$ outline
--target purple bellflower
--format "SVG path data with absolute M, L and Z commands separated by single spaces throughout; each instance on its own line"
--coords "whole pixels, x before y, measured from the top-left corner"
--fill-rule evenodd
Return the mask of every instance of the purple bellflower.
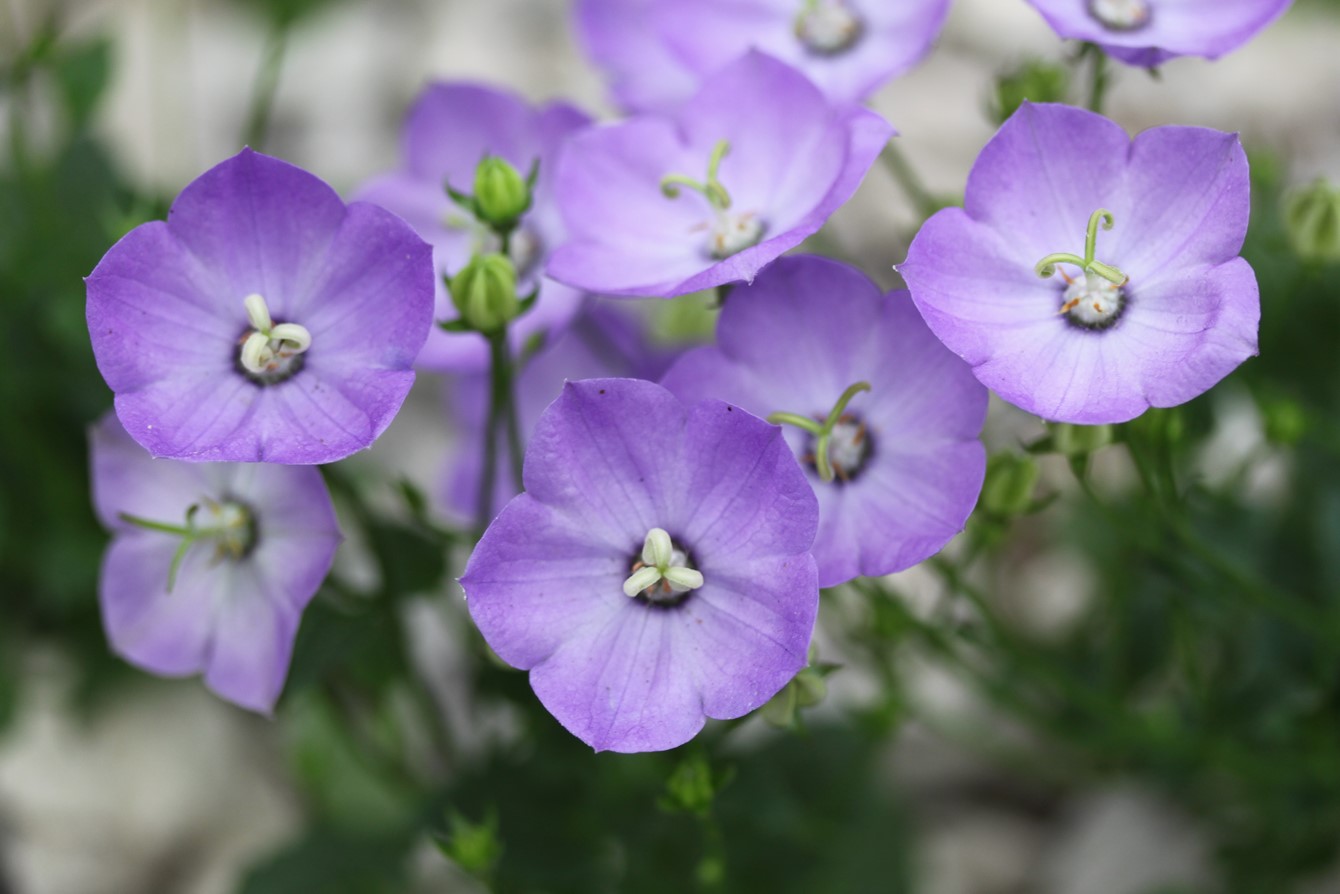
M 436 316 L 443 321 L 458 317 L 442 278 L 460 271 L 476 251 L 497 251 L 498 239 L 485 224 L 449 199 L 444 184 L 469 193 L 477 166 L 485 154 L 501 157 L 523 173 L 540 162 L 532 205 L 510 238 L 509 254 L 518 273 L 518 290 L 523 296 L 538 286 L 537 304 L 509 329 L 516 351 L 535 333 L 560 329 L 579 311 L 583 292 L 540 275 L 549 250 L 563 239 L 564 229 L 552 199 L 551 181 L 559 147 L 568 136 L 590 124 L 588 116 L 568 104 L 556 102 L 537 109 L 512 93 L 474 84 L 436 84 L 426 88 L 408 113 L 402 138 L 403 169 L 374 178 L 357 192 L 357 198 L 379 205 L 403 217 L 433 248 L 436 277 Z M 487 368 L 489 352 L 486 337 L 474 332 L 449 333 L 435 327 L 417 361 L 419 368 L 438 371 L 472 371 Z
M 588 130 L 570 140 L 560 160 L 555 191 L 570 237 L 549 259 L 548 274 L 588 291 L 622 295 L 669 297 L 736 281 L 750 281 L 762 267 L 815 232 L 853 194 L 892 133 L 891 127 L 875 113 L 853 106 L 835 107 L 800 72 L 762 53 L 750 52 L 713 76 L 673 117 L 643 116 L 617 125 Z
M 287 163 L 246 149 L 201 175 L 177 196 L 167 219 L 137 226 L 108 251 L 86 282 L 88 327 L 98 368 L 115 394 L 116 412 L 129 435 L 154 455 L 192 461 L 261 461 L 302 464 L 332 462 L 370 445 L 390 424 L 414 381 L 412 366 L 431 326 L 432 280 L 430 249 L 401 219 L 369 203 L 346 205 L 324 181 Z
M 949 0 L 681 0 L 656 0 L 648 26 L 659 32 L 675 57 L 701 77 L 708 76 L 749 49 L 757 48 L 799 69 L 836 103 L 862 102 L 886 82 L 913 67 L 929 51 L 948 14 Z
M 818 607 L 816 568 L 810 552 L 818 517 L 817 503 L 779 429 L 729 404 L 709 400 L 688 407 L 659 385 L 632 379 L 597 379 L 569 383 L 540 420 L 525 459 L 525 493 L 513 499 L 489 527 L 467 564 L 462 583 L 471 615 L 490 646 L 508 663 L 529 671 L 533 691 L 563 726 L 597 750 L 632 752 L 674 748 L 696 735 L 707 718 L 737 718 L 762 705 L 804 667 Z
M 794 256 L 778 260 L 751 285 L 733 290 L 718 322 L 718 344 L 684 353 L 663 379 L 664 386 L 685 401 L 715 396 L 784 425 L 787 439 L 806 470 L 819 501 L 820 522 L 814 548 L 821 586 L 832 586 L 859 576 L 876 576 L 903 570 L 935 553 L 963 527 L 976 502 L 984 477 L 985 452 L 978 438 L 986 416 L 987 394 L 966 365 L 929 332 L 905 291 L 884 296 L 859 270 L 818 257 Z
M 1025 104 L 1001 127 L 976 160 L 967 183 L 964 208 L 942 209 L 921 227 L 900 270 L 931 330 L 952 350 L 973 366 L 976 377 L 1006 400 L 1047 419 L 1080 424 L 1120 423 L 1151 407 L 1174 407 L 1204 392 L 1256 352 L 1260 305 L 1255 273 L 1239 254 L 1247 229 L 1249 206 L 1248 162 L 1237 135 L 1196 127 L 1157 127 L 1130 139 L 1119 125 L 1091 112 L 1062 105 Z
M 1061 37 L 1097 43 L 1111 56 L 1130 65 L 1152 68 L 1178 56 L 1196 56 L 1215 59 L 1242 46 L 1282 14 L 1293 0 L 1028 0 Z
M 561 333 L 537 354 L 525 360 L 516 379 L 516 408 L 523 441 L 534 428 L 546 408 L 559 396 L 566 380 L 623 376 L 655 380 L 667 369 L 675 351 L 650 343 L 631 303 L 594 297 L 586 309 Z M 476 521 L 483 468 L 482 434 L 488 416 L 489 380 L 487 373 L 455 377 L 448 383 L 450 411 L 459 436 L 444 458 L 444 506 L 450 518 L 467 523 Z M 498 510 L 518 493 L 507 471 L 511 461 L 506 439 L 499 438 L 492 506 Z
M 130 439 L 111 412 L 91 432 L 93 494 L 97 515 L 114 536 L 102 562 L 99 595 L 106 634 L 115 652 L 141 669 L 166 677 L 202 673 L 207 686 L 223 698 L 254 711 L 269 714 L 283 687 L 301 614 L 328 572 L 341 537 L 330 498 L 318 469 L 267 464 L 189 463 L 152 457 Z
M 606 75 L 616 101 L 621 108 L 630 113 L 658 112 L 668 113 L 694 93 L 702 79 L 676 57 L 652 24 L 652 16 L 658 0 L 578 0 L 576 10 L 577 33 L 587 54 Z

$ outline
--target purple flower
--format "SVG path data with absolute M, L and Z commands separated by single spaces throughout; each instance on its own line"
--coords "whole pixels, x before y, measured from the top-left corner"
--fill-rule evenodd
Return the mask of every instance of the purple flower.
M 967 182 L 965 207 L 940 210 L 919 231 L 900 270 L 930 328 L 953 351 L 970 363 L 979 379 L 1005 399 L 1046 419 L 1087 424 L 1126 422 L 1149 407 L 1176 406 L 1206 391 L 1255 351 L 1260 302 L 1254 273 L 1238 254 L 1246 232 L 1249 207 L 1248 163 L 1236 135 L 1192 127 L 1159 127 L 1130 140 L 1118 125 L 1094 113 L 1064 106 L 1025 104 L 1004 124 L 978 157 Z
M 175 199 L 167 220 L 139 225 L 113 246 L 87 280 L 87 320 L 97 365 L 115 394 L 116 413 L 130 435 L 154 455 L 194 461 L 332 462 L 368 446 L 388 427 L 413 383 L 412 364 L 431 326 L 432 278 L 430 250 L 405 223 L 383 209 L 360 202 L 346 206 L 323 181 L 287 163 L 246 149 L 198 177 Z
M 809 551 L 819 515 L 814 497 L 778 429 L 719 400 L 686 406 L 659 385 L 629 378 L 570 382 L 540 420 L 525 460 L 526 492 L 510 502 L 478 543 L 461 580 L 471 614 L 490 646 L 509 664 L 528 670 L 537 697 L 565 728 L 598 750 L 630 752 L 673 748 L 693 737 L 708 718 L 736 718 L 762 705 L 804 667 L 819 598 L 814 560 Z
M 935 553 L 963 527 L 976 502 L 984 476 L 985 452 L 978 438 L 986 416 L 987 393 L 965 366 L 928 331 L 905 291 L 884 296 L 859 270 L 818 257 L 795 256 L 781 259 L 750 286 L 734 289 L 718 323 L 718 346 L 697 349 L 682 356 L 664 377 L 663 385 L 685 401 L 717 396 L 763 417 L 780 411 L 801 416 L 810 427 L 783 426 L 789 443 L 807 471 L 819 501 L 820 523 L 813 549 L 822 586 L 832 586 L 862 575 L 875 576 L 903 570 Z M 832 415 L 840 398 L 859 382 L 868 385 Z M 820 430 L 832 414 L 830 435 L 819 445 Z M 832 468 L 825 481 L 819 472 L 822 461 Z
M 853 193 L 891 135 L 892 128 L 874 113 L 855 107 L 835 107 L 798 71 L 768 56 L 752 51 L 717 74 L 672 117 L 644 116 L 618 125 L 592 129 L 571 139 L 560 160 L 555 191 L 570 237 L 550 258 L 548 273 L 555 278 L 594 292 L 667 297 L 752 278 L 759 269 L 816 231 Z
M 651 344 L 636 321 L 630 303 L 596 298 L 555 341 L 524 363 L 516 380 L 517 412 L 523 439 L 533 430 L 543 412 L 560 393 L 566 380 L 622 376 L 655 380 L 667 369 L 673 354 L 671 350 Z M 490 377 L 482 373 L 454 378 L 448 384 L 452 414 L 458 437 L 444 458 L 444 502 L 447 513 L 457 521 L 475 522 L 483 467 L 482 434 L 486 424 Z M 518 493 L 507 471 L 511 458 L 505 438 L 499 438 L 492 506 L 497 510 Z
M 661 35 L 652 26 L 652 16 L 658 0 L 578 0 L 576 11 L 577 30 L 585 51 L 607 75 L 616 100 L 623 109 L 630 112 L 670 112 L 699 87 L 701 78 L 672 53 Z
M 675 0 L 657 0 L 648 26 L 657 29 L 676 58 L 701 77 L 708 76 L 751 48 L 759 49 L 801 70 L 835 103 L 862 102 L 886 82 L 910 69 L 929 51 L 948 14 L 949 0 Z
M 110 412 L 91 432 L 93 494 L 98 517 L 114 536 L 102 562 L 99 595 L 105 628 L 113 649 L 130 663 L 164 677 L 203 673 L 206 685 L 221 697 L 255 711 L 269 714 L 284 684 L 300 616 L 329 570 L 341 537 L 328 493 L 317 469 L 265 464 L 189 463 L 153 458 L 131 440 Z
M 1028 0 L 1061 37 L 1097 43 L 1111 56 L 1133 66 L 1154 67 L 1170 59 L 1186 55 L 1215 59 L 1242 46 L 1283 13 L 1293 0 Z
M 561 328 L 579 311 L 583 297 L 582 291 L 540 276 L 547 253 L 564 238 L 564 228 L 553 202 L 550 185 L 559 147 L 571 134 L 589 125 L 588 116 L 569 105 L 555 102 L 536 110 L 515 94 L 472 84 L 432 84 L 425 89 L 408 114 L 402 139 L 404 168 L 371 180 L 356 195 L 402 216 L 433 247 L 436 276 L 436 317 L 443 321 L 458 317 L 441 275 L 459 273 L 475 251 L 497 250 L 497 236 L 448 198 L 444 184 L 470 193 L 477 165 L 486 154 L 499 156 L 524 173 L 538 159 L 540 164 L 533 205 L 511 237 L 510 254 L 518 273 L 520 294 L 525 295 L 538 285 L 540 292 L 535 306 L 509 329 L 516 350 L 536 333 Z M 448 333 L 435 326 L 417 363 L 423 369 L 469 371 L 487 368 L 488 341 L 478 333 Z

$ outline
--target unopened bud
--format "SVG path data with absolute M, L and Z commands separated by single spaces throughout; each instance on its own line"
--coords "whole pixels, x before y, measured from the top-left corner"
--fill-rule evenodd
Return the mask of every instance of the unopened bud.
M 1291 194 L 1285 201 L 1284 215 L 1289 237 L 1295 252 L 1303 260 L 1327 263 L 1340 262 L 1340 189 L 1319 178 L 1312 184 Z
M 482 221 L 497 229 L 510 230 L 530 207 L 532 202 L 531 188 L 519 171 L 504 159 L 492 155 L 484 157 L 476 169 L 474 183 L 474 196 L 477 214 Z
M 982 507 L 993 516 L 1007 518 L 1025 514 L 1033 504 L 1033 495 L 1041 473 L 1038 464 L 1030 456 L 1008 452 L 994 454 L 989 458 L 981 498 Z
M 468 326 L 482 333 L 493 333 L 499 331 L 520 313 L 520 304 L 517 294 L 517 276 L 512 262 L 504 255 L 494 253 L 474 256 L 466 266 L 451 279 L 449 286 L 452 300 L 462 319 Z

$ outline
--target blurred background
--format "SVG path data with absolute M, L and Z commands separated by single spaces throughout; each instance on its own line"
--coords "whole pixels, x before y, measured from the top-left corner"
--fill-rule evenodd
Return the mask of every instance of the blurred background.
M 583 57 L 564 0 L 0 0 L 0 707 L 0 891 L 24 894 L 288 894 L 299 892 L 924 892 L 928 894 L 1190 894 L 1203 892 L 1340 893 L 1340 264 L 1298 253 L 1281 210 L 1290 192 L 1321 176 L 1340 181 L 1340 1 L 1303 0 L 1260 37 L 1222 61 L 1173 60 L 1157 76 L 1118 67 L 1107 112 L 1132 131 L 1173 122 L 1240 131 L 1253 159 L 1254 217 L 1245 253 L 1262 281 L 1262 354 L 1192 405 L 1142 416 L 1113 443 L 1079 443 L 1012 408 L 994 405 L 987 432 L 993 477 L 968 530 L 940 560 L 889 579 L 879 591 L 825 593 L 818 658 L 834 664 L 825 699 L 781 731 L 759 719 L 710 728 L 690 746 L 659 756 L 593 755 L 542 713 L 519 674 L 491 662 L 464 614 L 455 582 L 467 549 L 439 527 L 435 498 L 454 433 L 435 378 L 425 375 L 385 438 L 329 475 L 348 537 L 334 578 L 305 617 L 288 686 L 274 719 L 257 718 L 212 698 L 198 682 L 151 680 L 108 653 L 95 602 L 98 559 L 105 542 L 88 505 L 85 428 L 111 404 L 87 344 L 82 279 L 121 233 L 158 216 L 187 181 L 238 150 L 259 109 L 269 119 L 262 148 L 314 172 L 347 196 L 364 178 L 397 165 L 400 118 L 430 79 L 469 79 L 511 88 L 536 101 L 564 97 L 606 118 L 613 114 L 599 74 Z M 1072 54 L 1023 0 L 958 0 L 932 56 L 875 97 L 930 194 L 952 201 L 994 127 L 995 79 L 1034 58 L 1062 64 Z M 887 287 L 922 216 L 891 172 L 879 167 L 809 248 L 849 260 Z M 646 310 L 651 322 L 681 334 L 705 331 L 662 307 Z

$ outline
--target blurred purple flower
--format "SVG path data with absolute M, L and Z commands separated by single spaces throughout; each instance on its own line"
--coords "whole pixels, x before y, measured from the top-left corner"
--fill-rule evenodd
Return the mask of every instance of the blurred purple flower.
M 586 53 L 606 74 L 617 103 L 626 111 L 635 113 L 650 112 L 668 113 L 695 92 L 702 79 L 675 56 L 651 23 L 657 0 L 578 0 L 576 10 L 577 32 Z
M 1242 46 L 1283 13 L 1293 0 L 1028 0 L 1062 38 L 1098 43 L 1112 57 L 1133 66 L 1154 67 L 1170 59 L 1186 55 L 1215 59 Z
M 730 282 L 752 280 L 759 269 L 816 231 L 854 192 L 894 131 L 879 115 L 857 107 L 835 107 L 798 71 L 764 54 L 751 52 L 717 74 L 672 117 L 645 116 L 612 126 L 591 129 L 571 139 L 560 160 L 554 192 L 570 236 L 551 256 L 547 272 L 554 278 L 594 292 L 625 295 L 670 297 Z
M 430 249 L 398 217 L 368 203 L 345 204 L 322 180 L 282 161 L 246 149 L 196 178 L 176 199 L 167 219 L 137 226 L 110 249 L 87 280 L 87 320 L 97 365 L 116 396 L 116 411 L 127 432 L 154 455 L 192 461 L 332 462 L 370 445 L 391 422 L 414 381 L 412 364 L 431 326 L 432 280 Z
M 459 316 L 444 285 L 443 274 L 459 273 L 475 251 L 497 250 L 497 236 L 448 198 L 444 185 L 471 192 L 476 168 L 486 154 L 502 157 L 524 174 L 538 158 L 540 164 L 533 205 L 512 236 L 510 253 L 517 270 L 522 296 L 538 286 L 541 292 L 534 308 L 509 328 L 514 348 L 518 350 L 535 333 L 563 328 L 580 308 L 583 292 L 541 276 L 547 253 L 564 238 L 564 228 L 552 198 L 551 182 L 559 148 L 571 134 L 589 125 L 588 116 L 566 103 L 553 103 L 537 109 L 512 93 L 485 86 L 440 83 L 427 86 L 408 113 L 402 137 L 403 169 L 374 178 L 357 191 L 357 198 L 375 203 L 401 216 L 433 246 L 437 320 L 451 320 Z M 416 364 L 430 370 L 476 371 L 488 367 L 487 339 L 476 333 L 448 333 L 435 326 Z
M 219 696 L 251 710 L 269 714 L 283 687 L 301 614 L 328 572 L 341 537 L 328 493 L 317 469 L 264 464 L 190 463 L 153 458 L 130 439 L 111 412 L 91 432 L 93 494 L 97 515 L 114 536 L 103 560 L 98 594 L 107 635 L 116 653 L 145 671 L 169 677 L 203 673 L 206 685 Z
M 967 182 L 965 207 L 941 210 L 922 227 L 900 269 L 927 324 L 946 345 L 973 366 L 976 377 L 1006 400 L 1047 419 L 1086 424 L 1123 422 L 1151 407 L 1175 406 L 1203 393 L 1257 351 L 1259 292 L 1252 269 L 1238 254 L 1247 230 L 1249 206 L 1248 162 L 1236 135 L 1196 127 L 1158 127 L 1130 139 L 1122 128 L 1098 114 L 1065 106 L 1025 104 L 1004 124 L 978 157 Z
M 591 378 L 628 377 L 656 380 L 666 370 L 677 351 L 650 343 L 636 317 L 636 309 L 626 302 L 595 298 L 570 326 L 537 354 L 524 362 L 516 381 L 517 412 L 523 439 L 532 431 L 546 408 L 559 396 L 565 381 Z M 443 499 L 447 514 L 459 523 L 475 522 L 483 471 L 482 434 L 486 422 L 489 393 L 489 377 L 482 373 L 457 377 L 448 382 L 449 405 L 457 439 L 444 457 Z M 499 509 L 518 493 L 507 470 L 512 459 L 505 438 L 499 438 L 493 505 Z
M 858 270 L 820 257 L 794 256 L 778 260 L 750 286 L 734 289 L 718 323 L 718 345 L 684 353 L 663 379 L 663 385 L 686 402 L 716 396 L 762 416 L 785 410 L 823 422 L 846 389 L 858 382 L 868 383 L 870 391 L 857 394 L 839 415 L 826 451 L 836 477 L 824 482 L 816 472 L 816 435 L 791 426 L 782 428 L 794 452 L 800 457 L 820 503 L 820 524 L 813 549 L 822 586 L 832 586 L 859 576 L 875 576 L 901 571 L 934 554 L 963 527 L 976 502 L 984 476 L 985 452 L 978 438 L 986 416 L 987 393 L 960 359 L 947 350 L 927 329 L 905 291 L 885 296 Z
M 761 706 L 805 666 L 819 600 L 814 560 L 808 551 L 818 523 L 815 499 L 778 429 L 726 403 L 707 401 L 688 407 L 660 386 L 629 378 L 570 382 L 541 418 L 525 460 L 526 492 L 510 502 L 477 545 L 462 579 L 469 611 L 489 644 L 504 661 L 530 671 L 530 683 L 541 701 L 566 729 L 596 749 L 630 752 L 673 748 L 694 736 L 708 718 L 736 718 Z

